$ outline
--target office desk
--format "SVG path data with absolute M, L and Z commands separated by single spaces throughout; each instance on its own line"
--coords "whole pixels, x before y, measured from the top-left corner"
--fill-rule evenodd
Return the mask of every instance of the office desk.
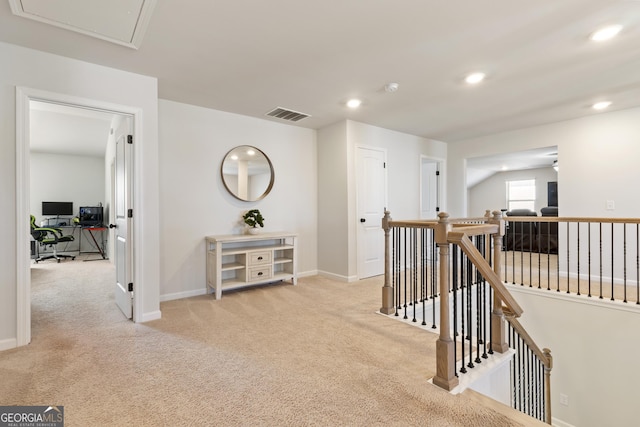
M 104 245 L 104 233 L 108 228 L 104 226 L 92 226 L 86 227 L 82 226 L 82 231 L 87 231 L 95 246 L 94 246 L 97 250 L 97 252 L 93 251 L 84 251 L 84 253 L 97 253 L 101 255 L 102 259 L 107 259 L 105 254 Z M 100 232 L 101 243 L 100 245 L 96 239 L 95 232 Z M 81 246 L 82 238 L 80 238 L 80 243 L 79 252 L 83 253 Z M 84 261 L 90 261 L 89 259 Z

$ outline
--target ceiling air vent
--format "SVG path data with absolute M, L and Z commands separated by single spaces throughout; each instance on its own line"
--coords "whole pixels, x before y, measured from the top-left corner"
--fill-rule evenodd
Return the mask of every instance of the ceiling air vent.
M 265 114 L 268 116 L 290 121 L 296 122 L 306 118 L 311 116 L 310 115 L 282 108 L 278 107 Z

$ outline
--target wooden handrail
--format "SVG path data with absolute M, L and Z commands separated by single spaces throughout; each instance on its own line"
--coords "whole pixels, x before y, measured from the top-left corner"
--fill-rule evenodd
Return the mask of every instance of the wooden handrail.
M 539 216 L 509 216 L 502 218 L 506 221 L 517 222 L 569 222 L 592 223 L 617 223 L 640 224 L 640 218 L 610 218 L 588 217 L 561 217 Z
M 550 369 L 552 368 L 552 359 L 550 356 L 550 350 L 546 348 L 541 350 L 536 343 L 517 319 L 514 312 L 508 307 L 504 306 L 502 307 L 505 317 L 523 339 L 528 346 L 532 349 L 538 358 L 542 361 L 544 365 Z
M 484 279 L 487 280 L 501 300 L 506 306 L 510 308 L 517 318 L 522 314 L 523 310 L 505 286 L 500 277 L 494 271 L 471 241 L 468 236 L 464 231 L 452 231 L 448 233 L 448 242 L 457 244 L 463 251 L 481 273 Z
M 516 319 L 524 312 L 500 277 L 502 239 L 505 233 L 505 221 L 516 219 L 525 222 L 556 222 L 558 217 L 519 217 L 503 218 L 500 211 L 488 212 L 482 218 L 451 220 L 445 212 L 438 214 L 439 220 L 412 220 L 394 221 L 387 210 L 381 224 L 385 234 L 385 280 L 382 290 L 382 313 L 389 314 L 395 312 L 394 288 L 391 283 L 391 258 L 390 232 L 392 228 L 408 228 L 433 229 L 433 242 L 438 246 L 438 290 L 440 302 L 439 337 L 436 343 L 436 374 L 433 379 L 433 384 L 450 391 L 459 384 L 456 368 L 455 338 L 452 334 L 449 308 L 451 243 L 459 246 L 469 260 L 494 291 L 490 342 L 492 351 L 503 353 L 509 348 L 505 339 L 506 321 L 510 324 L 542 363 L 545 375 L 545 416 L 547 423 L 551 422 L 550 372 L 553 364 L 549 348 L 540 349 L 522 326 Z M 475 245 L 471 237 L 481 235 L 487 236 L 486 246 L 487 252 L 486 258 Z
M 551 355 L 551 350 L 547 348 L 540 349 L 525 329 L 516 318 L 513 312 L 507 307 L 503 307 L 504 316 L 510 324 L 543 364 L 544 368 L 545 392 L 545 423 L 552 425 L 551 404 L 551 385 L 550 376 L 553 365 L 553 358 Z

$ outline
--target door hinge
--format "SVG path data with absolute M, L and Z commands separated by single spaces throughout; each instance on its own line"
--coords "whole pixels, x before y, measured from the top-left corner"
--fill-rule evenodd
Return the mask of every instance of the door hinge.
M 133 136 L 131 135 L 127 135 L 127 143 L 129 144 L 133 144 Z
M 435 210 L 437 211 L 435 212 L 440 212 L 440 208 L 438 207 L 437 206 Z
M 128 290 L 129 292 L 133 292 L 133 283 L 128 283 Z
M 129 218 L 133 218 L 133 209 L 128 209 L 127 216 Z
M 386 168 L 386 162 L 383 162 L 383 168 Z
M 436 171 L 436 176 L 439 176 L 440 175 L 440 171 Z

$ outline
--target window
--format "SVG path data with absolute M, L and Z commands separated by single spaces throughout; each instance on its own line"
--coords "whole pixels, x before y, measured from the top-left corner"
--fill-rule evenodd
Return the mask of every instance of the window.
M 532 180 L 521 180 L 507 181 L 507 207 L 509 211 L 516 209 L 526 209 L 535 210 L 535 199 L 536 195 L 535 180 L 531 179 Z

